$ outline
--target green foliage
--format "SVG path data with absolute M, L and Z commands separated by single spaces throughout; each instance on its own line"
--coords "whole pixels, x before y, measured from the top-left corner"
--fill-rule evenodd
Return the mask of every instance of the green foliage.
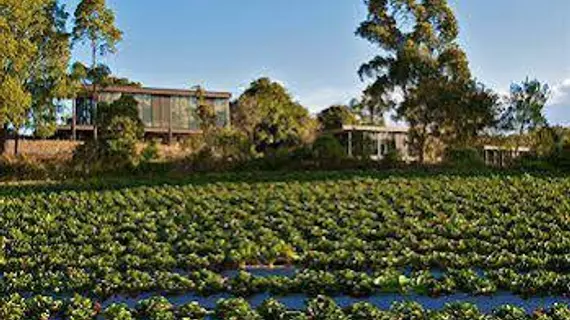
M 332 298 L 321 296 L 315 299 L 308 301 L 305 310 L 289 310 L 277 301 L 271 298 L 264 301 L 255 312 L 248 303 L 242 299 L 222 299 L 217 302 L 212 319 L 229 320 L 245 319 L 250 320 L 260 319 L 269 320 L 316 320 L 320 319 L 329 320 L 340 319 L 363 320 L 489 320 L 567 320 L 570 313 L 570 307 L 566 304 L 555 304 L 550 308 L 539 308 L 529 314 L 523 309 L 509 305 L 501 306 L 489 314 L 484 314 L 479 311 L 476 305 L 469 303 L 456 303 L 446 304 L 442 310 L 427 310 L 417 303 L 413 302 L 394 303 L 390 309 L 385 311 L 368 303 L 363 302 L 354 304 L 343 310 L 338 307 Z M 112 304 L 101 314 L 96 317 L 101 320 L 132 319 L 172 319 L 171 309 L 175 311 L 177 320 L 192 320 L 203 319 L 211 315 L 201 306 L 196 301 L 182 306 L 170 308 L 162 296 L 138 302 L 137 307 L 141 312 L 134 317 L 135 310 L 131 310 L 125 304 Z M 26 309 L 23 305 L 29 305 L 34 298 L 24 299 L 15 295 L 7 299 L 0 300 L 0 311 L 9 311 L 3 319 L 13 320 L 28 319 L 38 319 L 45 320 L 53 318 L 30 309 Z M 55 300 L 55 304 L 64 305 L 68 308 L 74 308 L 73 299 Z M 63 318 L 59 314 L 52 317 L 56 319 Z M 49 298 L 41 297 L 42 301 Z M 74 317 L 65 317 L 66 320 Z
M 346 153 L 343 147 L 336 137 L 329 135 L 320 135 L 315 141 L 312 146 L 313 155 L 315 159 L 323 160 L 328 161 L 332 161 L 339 160 L 346 157 Z
M 351 320 L 388 320 L 388 315 L 374 306 L 368 303 L 362 302 L 361 303 L 357 303 L 351 306 L 346 310 L 346 314 L 348 315 Z
M 132 96 L 124 95 L 110 104 L 104 103 L 98 103 L 97 122 L 100 128 L 101 138 L 105 139 L 108 138 L 114 139 L 121 135 L 120 128 L 118 128 L 112 123 L 118 118 L 123 118 L 131 120 L 135 127 L 136 131 L 133 133 L 137 139 L 142 139 L 144 132 L 144 126 L 139 116 L 138 103 Z
M 307 314 L 310 319 L 319 320 L 348 320 L 348 317 L 343 313 L 342 309 L 337 306 L 333 299 L 324 296 L 320 296 L 316 298 L 309 301 L 307 305 Z
M 137 313 L 140 318 L 151 320 L 174 320 L 175 318 L 172 305 L 166 298 L 162 297 L 154 297 L 149 299 L 141 301 L 136 305 Z
M 105 0 L 82 0 L 78 5 L 74 13 L 75 23 L 72 33 L 74 42 L 89 40 L 93 53 L 93 66 L 96 66 L 96 59 L 97 54 L 103 55 L 109 52 L 114 53 L 118 42 L 122 40 L 122 33 L 115 25 L 115 16 L 111 9 L 107 8 Z
M 141 161 L 144 162 L 148 162 L 159 159 L 159 140 L 155 139 L 152 139 L 144 148 L 141 153 Z
M 132 96 L 124 96 L 110 104 L 102 103 L 98 105 L 99 111 L 97 114 L 101 135 L 100 139 L 92 141 L 88 141 L 76 149 L 74 156 L 75 162 L 87 169 L 92 169 L 96 171 L 110 169 L 117 169 L 135 166 L 140 162 L 140 156 L 137 147 L 137 143 L 141 140 L 144 134 L 144 126 L 138 115 L 137 102 Z
M 493 314 L 494 318 L 500 319 L 503 320 L 529 320 L 529 317 L 525 310 L 518 307 L 512 306 L 503 306 L 494 311 Z
M 538 80 L 531 80 L 527 78 L 522 84 L 513 84 L 511 88 L 508 107 L 502 116 L 502 124 L 504 129 L 514 131 L 521 135 L 529 130 L 547 126 L 547 121 L 544 115 L 544 108 L 549 98 L 550 92 L 548 85 L 540 83 Z
M 283 304 L 278 301 L 274 299 L 269 299 L 264 301 L 260 307 L 257 310 L 260 316 L 265 320 L 286 320 L 291 318 L 286 316 L 288 312 L 287 308 Z
M 444 163 L 458 168 L 469 169 L 480 169 L 485 167 L 485 162 L 480 153 L 477 149 L 471 148 L 448 148 L 445 152 L 444 159 Z
M 37 320 L 43 320 L 48 319 L 53 317 L 61 311 L 64 302 L 55 299 L 51 297 L 40 296 L 36 296 L 26 300 L 26 319 Z
M 357 30 L 357 35 L 377 45 L 381 53 L 360 68 L 359 75 L 375 80 L 365 92 L 373 107 L 377 105 L 380 110 L 394 109 L 396 118 L 407 122 L 410 127 L 410 143 L 413 151 L 418 157 L 420 162 L 424 162 L 430 138 L 440 139 L 445 143 L 465 145 L 483 129 L 494 124 L 498 111 L 498 99 L 496 95 L 471 79 L 466 56 L 457 43 L 458 24 L 454 14 L 447 1 L 408 1 L 390 0 L 388 1 L 366 1 L 369 15 Z M 393 92 L 402 92 L 404 101 L 398 104 L 388 98 Z
M 379 293 L 401 293 L 437 296 L 460 292 L 489 295 L 502 290 L 526 296 L 546 295 L 561 296 L 570 294 L 567 253 L 570 247 L 565 218 L 570 179 L 566 177 L 497 174 L 463 175 L 415 173 L 389 174 L 366 172 L 299 172 L 290 174 L 208 175 L 185 181 L 98 181 L 93 184 L 2 187 L 0 191 L 0 225 L 5 226 L 0 237 L 0 264 L 3 274 L 1 290 L 7 308 L 23 304 L 12 295 L 19 292 L 55 294 L 65 296 L 88 291 L 93 300 L 77 297 L 63 308 L 53 309 L 51 301 L 41 299 L 34 302 L 37 312 L 61 310 L 67 314 L 89 317 L 100 311 L 96 303 L 116 294 L 132 295 L 158 293 L 168 296 L 191 293 L 201 296 L 220 294 L 244 297 L 266 292 L 284 295 L 303 293 L 312 297 L 319 294 L 364 297 Z M 223 272 L 246 266 L 270 266 L 287 265 L 298 268 L 292 276 L 275 275 L 267 277 L 241 272 L 233 278 Z M 171 317 L 181 311 L 161 299 L 155 298 L 140 304 L 136 315 Z M 336 308 L 326 301 L 313 304 L 314 315 Z M 243 304 L 233 301 L 223 310 L 242 309 Z M 431 272 L 434 267 L 444 270 L 442 276 L 434 277 Z M 27 300 L 23 309 L 30 308 Z
M 178 309 L 177 316 L 182 319 L 189 320 L 200 320 L 205 319 L 208 313 L 206 309 L 202 307 L 197 303 L 196 302 L 192 302 L 182 306 Z
M 343 127 L 343 125 L 353 125 L 358 123 L 358 119 L 349 107 L 341 105 L 336 105 L 328 108 L 322 111 L 318 115 L 318 119 L 320 123 L 321 129 L 325 131 L 330 130 L 339 129 Z
M 384 156 L 382 160 L 383 164 L 389 167 L 392 167 L 397 166 L 403 163 L 403 158 L 399 150 L 395 148 L 390 148 L 390 149 Z
M 52 101 L 57 98 L 63 98 L 69 95 L 69 85 L 66 79 L 67 66 L 70 56 L 69 37 L 65 29 L 67 15 L 57 0 L 32 0 L 28 1 L 12 0 L 3 0 L 0 16 L 0 65 L 4 66 L 0 69 L 0 153 L 3 152 L 6 126 L 10 125 L 19 129 L 27 126 L 42 134 L 48 134 L 53 132 L 55 124 L 56 105 Z
M 315 128 L 314 121 L 309 115 L 308 111 L 298 103 L 294 102 L 283 86 L 266 78 L 262 78 L 253 82 L 250 86 L 240 97 L 232 109 L 232 123 L 234 127 L 246 134 L 255 146 L 256 151 L 266 153 L 281 148 L 288 148 L 297 146 L 309 140 L 312 136 Z
M 216 307 L 214 315 L 214 319 L 221 320 L 257 320 L 261 319 L 258 313 L 250 307 L 250 306 L 244 299 L 240 298 L 233 299 L 224 299 L 220 300 Z
M 104 318 L 107 320 L 133 320 L 135 319 L 131 312 L 131 310 L 126 305 L 122 304 L 114 304 L 110 306 L 104 311 Z
M 13 295 L 4 297 L 0 300 L 0 318 L 8 320 L 24 320 L 25 310 L 26 306 L 25 305 L 25 301 L 18 293 Z
M 92 301 L 89 299 L 76 294 L 71 300 L 69 304 L 66 309 L 65 314 L 68 320 L 91 320 L 95 319 L 96 312 Z

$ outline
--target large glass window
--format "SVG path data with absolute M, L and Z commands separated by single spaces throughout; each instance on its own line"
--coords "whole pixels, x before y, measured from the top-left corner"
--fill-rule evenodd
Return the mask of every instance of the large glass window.
M 217 119 L 217 123 L 216 123 L 218 127 L 224 127 L 228 125 L 229 123 L 229 101 L 226 99 L 214 99 L 213 102 L 216 113 Z
M 85 97 L 81 97 L 76 99 L 76 113 L 77 117 L 76 122 L 77 125 L 93 125 L 93 99 Z
M 157 128 L 169 128 L 170 110 L 170 106 L 171 98 L 168 96 L 155 96 L 153 95 L 151 99 L 152 115 L 152 121 L 151 126 Z
M 171 102 L 172 110 L 173 129 L 182 129 L 186 130 L 191 129 L 195 129 L 197 126 L 197 118 L 195 113 L 196 107 L 195 98 L 189 97 L 176 96 L 172 98 Z

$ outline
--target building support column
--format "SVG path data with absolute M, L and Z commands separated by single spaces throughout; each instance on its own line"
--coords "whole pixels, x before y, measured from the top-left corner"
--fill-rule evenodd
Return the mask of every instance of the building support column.
M 172 104 L 171 106 L 172 101 L 171 100 L 169 107 L 169 119 L 168 138 L 168 144 L 171 145 L 173 141 L 173 129 L 172 122 L 173 118 L 172 111 Z
M 381 135 L 378 131 L 378 133 L 376 133 L 377 147 L 377 160 L 381 160 L 383 158 L 381 144 L 382 146 L 381 139 Z
M 351 157 L 353 156 L 353 150 L 352 131 L 348 131 L 348 156 Z
M 77 110 L 76 99 L 73 99 L 72 106 L 72 114 L 71 133 L 71 139 L 75 141 L 77 138 Z

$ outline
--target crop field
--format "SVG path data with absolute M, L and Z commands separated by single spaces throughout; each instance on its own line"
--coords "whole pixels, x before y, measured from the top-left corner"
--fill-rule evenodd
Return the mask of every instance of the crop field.
M 495 175 L 322 173 L 299 173 L 263 176 L 229 175 L 182 182 L 125 183 L 0 187 L 0 292 L 0 319 L 438 319 L 570 319 L 570 178 L 499 174 Z M 438 301 L 442 299 L 452 304 L 432 310 L 420 301 Z M 491 309 L 476 301 L 495 301 Z M 520 306 L 507 303 L 513 299 L 522 301 Z M 302 304 L 286 302 L 296 296 Z

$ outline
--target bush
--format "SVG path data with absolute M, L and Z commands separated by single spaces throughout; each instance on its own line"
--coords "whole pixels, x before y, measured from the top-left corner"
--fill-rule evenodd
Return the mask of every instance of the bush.
M 381 164 L 388 167 L 393 167 L 398 165 L 402 163 L 403 161 L 402 156 L 399 150 L 394 148 L 389 150 L 382 160 Z
M 316 140 L 313 144 L 313 154 L 315 159 L 324 160 L 335 161 L 344 158 L 346 155 L 342 145 L 338 140 L 338 139 L 331 135 L 322 135 L 316 139 Z
M 570 170 L 570 144 L 566 144 L 554 152 L 549 158 L 549 162 L 555 167 L 562 170 Z
M 98 106 L 97 121 L 100 138 L 97 140 L 88 142 L 79 147 L 75 150 L 73 160 L 81 171 L 94 172 L 118 169 L 131 168 L 137 165 L 140 161 L 140 155 L 137 149 L 137 145 L 144 135 L 144 126 L 138 114 L 138 103 L 133 97 L 125 95 L 111 104 L 102 102 Z
M 445 150 L 444 159 L 444 163 L 453 167 L 469 169 L 481 168 L 485 167 L 485 161 L 477 150 L 473 148 L 449 148 Z
M 141 153 L 141 161 L 144 162 L 151 162 L 149 161 L 155 160 L 159 158 L 159 146 L 158 148 L 159 141 L 155 139 L 153 139 L 145 146 Z
M 254 149 L 247 136 L 243 133 L 234 129 L 228 128 L 222 128 L 212 132 L 213 136 L 213 146 L 214 152 L 219 157 L 227 161 L 242 162 L 251 159 L 254 155 L 253 149 Z

